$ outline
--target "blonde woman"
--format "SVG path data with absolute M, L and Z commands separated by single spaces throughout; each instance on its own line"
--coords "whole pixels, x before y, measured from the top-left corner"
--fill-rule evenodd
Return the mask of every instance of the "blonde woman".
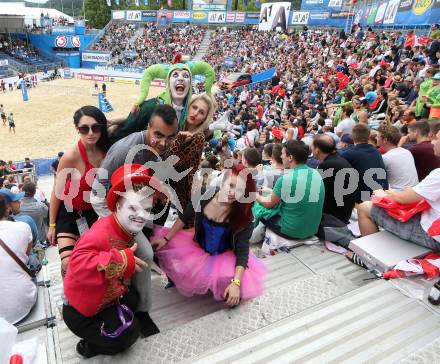
M 194 175 L 199 166 L 205 142 L 205 137 L 204 133 L 208 128 L 212 121 L 216 106 L 212 97 L 204 93 L 196 95 L 193 95 L 190 103 L 184 130 L 180 132 L 178 136 L 171 145 L 167 156 L 175 155 L 180 158 L 174 167 L 179 173 L 191 168 L 190 173 L 177 183 L 174 187 L 183 210 L 191 199 L 191 191 Z

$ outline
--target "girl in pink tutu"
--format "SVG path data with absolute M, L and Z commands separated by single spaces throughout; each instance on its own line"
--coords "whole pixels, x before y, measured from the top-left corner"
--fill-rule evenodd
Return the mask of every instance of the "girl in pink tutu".
M 262 294 L 266 268 L 263 263 L 249 251 L 249 242 L 253 229 L 251 206 L 256 190 L 255 183 L 250 172 L 242 164 L 232 168 L 222 187 L 216 190 L 207 190 L 197 204 L 190 203 L 171 228 L 156 227 L 152 240 L 161 268 L 175 284 L 178 291 L 185 296 L 201 295 L 211 291 L 216 300 L 225 300 L 229 306 L 238 305 L 240 301 L 256 297 Z M 194 219 L 194 231 L 182 230 L 186 225 Z

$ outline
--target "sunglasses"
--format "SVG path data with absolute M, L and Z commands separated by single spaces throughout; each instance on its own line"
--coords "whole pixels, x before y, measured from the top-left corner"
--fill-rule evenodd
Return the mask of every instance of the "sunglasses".
M 98 124 L 94 124 L 91 126 L 86 125 L 78 126 L 77 128 L 80 134 L 86 135 L 89 133 L 90 129 L 93 131 L 91 132 L 95 134 L 102 131 L 102 125 Z

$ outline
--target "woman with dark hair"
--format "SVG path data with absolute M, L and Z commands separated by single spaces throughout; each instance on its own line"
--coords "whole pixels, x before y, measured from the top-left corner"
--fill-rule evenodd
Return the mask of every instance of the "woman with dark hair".
M 386 112 L 388 105 L 388 94 L 385 88 L 382 87 L 379 92 L 379 96 L 378 97 L 370 106 L 371 113 L 372 115 L 376 115 L 381 114 Z
M 384 86 L 387 79 L 383 74 L 383 70 L 382 69 L 378 69 L 375 74 L 373 80 L 373 81 L 376 86 L 376 88 L 378 87 L 382 87 Z
M 228 170 L 229 174 L 225 182 L 220 189 L 207 190 L 202 196 L 197 205 L 190 203 L 171 228 L 156 227 L 152 244 L 156 249 L 156 255 L 159 260 L 161 268 L 175 284 L 178 291 L 185 296 L 191 296 L 195 294 L 205 294 L 210 290 L 216 300 L 225 300 L 228 305 L 233 306 L 238 305 L 241 299 L 245 300 L 256 297 L 262 294 L 266 267 L 249 251 L 249 242 L 253 229 L 252 203 L 256 188 L 251 172 L 242 165 L 237 165 Z M 191 220 L 195 220 L 195 234 L 182 230 Z
M 50 202 L 48 240 L 51 245 L 58 244 L 62 264 L 61 269 L 64 277 L 67 267 L 68 261 L 77 239 L 99 218 L 90 203 L 91 184 L 96 174 L 95 168 L 99 167 L 109 147 L 109 140 L 107 132 L 107 120 L 104 114 L 97 108 L 93 106 L 84 106 L 75 112 L 73 119 L 75 127 L 80 137 L 76 145 L 62 156 L 59 163 Z

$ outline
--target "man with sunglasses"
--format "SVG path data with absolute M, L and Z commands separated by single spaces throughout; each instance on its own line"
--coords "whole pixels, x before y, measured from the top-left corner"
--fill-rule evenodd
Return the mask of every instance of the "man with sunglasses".
M 98 215 L 102 217 L 111 214 L 104 199 L 110 187 L 110 178 L 115 170 L 127 163 L 145 164 L 152 161 L 157 162 L 163 156 L 178 133 L 178 119 L 175 111 L 170 105 L 160 105 L 155 108 L 147 128 L 145 131 L 133 133 L 115 143 L 109 150 L 99 169 L 92 186 L 91 202 Z M 148 314 L 151 308 L 151 268 L 153 260 L 153 252 L 148 238 L 151 233 L 152 224 L 136 236 L 137 247 L 136 256 L 148 263 L 148 268 L 134 275 L 132 284 L 140 296 L 136 315 L 141 325 L 141 332 L 144 337 L 156 334 L 159 330 Z M 154 204 L 151 214 L 156 217 L 153 224 L 164 225 L 168 215 L 169 205 L 158 198 Z

